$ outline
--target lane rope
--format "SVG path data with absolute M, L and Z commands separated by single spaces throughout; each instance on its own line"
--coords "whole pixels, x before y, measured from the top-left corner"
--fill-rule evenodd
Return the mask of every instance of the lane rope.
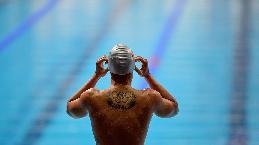
M 7 48 L 7 46 L 13 42 L 20 36 L 35 24 L 47 14 L 50 10 L 54 8 L 58 1 L 59 0 L 49 0 L 44 6 L 32 15 L 29 17 L 23 22 L 19 25 L 5 37 L 0 41 L 0 52 Z

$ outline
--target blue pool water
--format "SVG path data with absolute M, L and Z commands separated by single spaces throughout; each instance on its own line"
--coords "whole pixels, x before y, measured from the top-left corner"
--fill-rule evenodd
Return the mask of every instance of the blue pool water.
M 75 1 L 57 0 L 1 0 L 0 5 L 0 103 L 0 145 L 69 145 L 73 144 L 82 145 L 94 145 L 95 143 L 91 128 L 89 117 L 76 120 L 69 117 L 66 113 L 66 102 L 72 94 L 80 88 L 91 76 L 95 70 L 95 61 L 110 50 L 117 43 L 125 43 L 138 55 L 148 58 L 151 72 L 156 79 L 175 96 L 179 102 L 180 111 L 178 115 L 173 118 L 162 119 L 154 116 L 151 122 L 145 145 L 259 145 L 259 104 L 259 64 L 259 4 L 258 0 L 168 0 L 164 1 L 136 0 L 79 0 Z M 140 89 L 147 87 L 145 81 L 134 73 L 133 86 Z M 98 81 L 97 88 L 102 89 L 108 88 L 110 83 L 110 74 Z

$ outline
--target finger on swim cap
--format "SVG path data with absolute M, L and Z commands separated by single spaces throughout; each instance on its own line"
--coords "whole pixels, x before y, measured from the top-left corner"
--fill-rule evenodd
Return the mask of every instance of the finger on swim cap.
M 108 57 L 108 65 L 110 72 L 115 74 L 124 75 L 130 73 L 132 73 L 134 69 L 135 65 L 134 56 L 133 52 L 125 45 L 121 44 L 116 44 L 111 50 Z

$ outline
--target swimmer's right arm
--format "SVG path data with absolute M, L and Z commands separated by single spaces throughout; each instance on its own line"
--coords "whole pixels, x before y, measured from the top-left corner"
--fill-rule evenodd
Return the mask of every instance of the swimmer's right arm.
M 155 112 L 157 116 L 162 117 L 171 117 L 175 116 L 178 112 L 179 111 L 178 104 L 174 96 L 173 96 L 161 85 L 149 74 L 150 75 L 145 76 L 145 78 L 149 85 L 153 90 L 152 94 L 151 92 L 154 101 L 155 107 Z
M 178 108 L 178 104 L 174 96 L 173 96 L 161 85 L 150 75 L 148 67 L 148 61 L 145 59 L 139 56 L 137 56 L 136 58 L 135 56 L 135 61 L 138 61 L 142 63 L 142 67 L 140 70 L 136 67 L 135 66 L 135 71 L 141 76 L 145 78 L 149 85 L 154 90 L 151 94 L 151 96 L 155 99 L 153 99 L 156 105 L 155 110 L 156 115 L 160 116 L 161 117 L 170 117 L 174 116 L 178 113 L 179 109 Z
M 96 71 L 95 73 L 89 81 L 78 91 L 68 100 L 67 105 L 67 114 L 74 118 L 79 118 L 83 117 L 87 115 L 87 110 L 85 106 L 86 105 L 82 105 L 82 97 L 85 98 L 90 97 L 95 92 L 90 88 L 94 88 L 96 84 L 101 77 L 105 76 L 108 71 L 108 68 L 104 69 L 103 66 L 103 62 L 107 62 L 108 60 L 109 59 L 105 56 L 104 56 L 97 60 L 96 65 Z M 84 99 L 83 99 L 84 101 L 86 100 Z

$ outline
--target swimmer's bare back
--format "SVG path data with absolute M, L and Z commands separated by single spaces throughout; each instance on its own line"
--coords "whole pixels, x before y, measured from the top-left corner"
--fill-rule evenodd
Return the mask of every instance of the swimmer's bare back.
M 135 66 L 135 70 L 139 75 L 145 78 L 151 88 L 141 90 L 137 90 L 131 87 L 130 85 L 132 77 L 124 82 L 119 82 L 120 78 L 112 73 L 112 84 L 109 89 L 100 91 L 94 88 L 98 80 L 106 74 L 109 70 L 103 68 L 103 62 L 107 62 L 107 57 L 104 56 L 96 62 L 96 72 L 86 85 L 81 88 L 68 102 L 67 107 L 67 113 L 74 118 L 81 118 L 89 114 L 96 142 L 99 145 L 143 145 L 145 140 L 150 120 L 153 113 L 160 117 L 171 117 L 177 114 L 178 110 L 178 106 L 177 102 L 173 96 L 157 82 L 155 80 L 150 74 L 148 70 L 148 64 L 147 60 L 140 57 L 135 57 L 135 60 L 142 63 L 142 67 L 140 70 Z

